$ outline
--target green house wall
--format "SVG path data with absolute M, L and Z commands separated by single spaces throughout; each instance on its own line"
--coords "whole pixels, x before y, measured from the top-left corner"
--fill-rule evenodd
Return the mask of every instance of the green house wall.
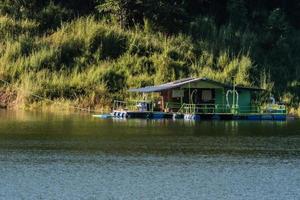
M 239 107 L 249 107 L 251 103 L 251 95 L 250 91 L 244 90 L 240 91 L 239 92 L 239 103 L 238 101 Z
M 246 107 L 250 106 L 251 102 L 251 92 L 246 90 L 241 90 L 243 91 L 238 91 L 239 97 L 238 103 L 239 107 Z M 222 105 L 226 105 L 227 104 L 226 97 L 227 90 L 220 89 L 216 89 L 216 104 Z M 228 98 L 230 106 L 232 103 L 232 93 L 230 93 Z
M 219 85 L 214 83 L 210 83 L 205 81 L 194 82 L 196 83 L 187 84 L 182 86 L 181 89 L 196 88 L 201 88 L 203 89 L 207 88 L 211 89 L 215 89 L 215 103 L 219 105 L 223 105 L 223 106 L 227 104 L 226 99 L 226 97 L 227 89 Z M 249 107 L 251 103 L 251 91 L 247 90 L 240 90 L 238 91 L 239 95 L 239 101 L 238 103 L 239 107 Z M 230 104 L 232 104 L 232 94 L 231 96 L 230 94 L 229 99 Z
M 239 100 L 238 103 L 239 107 L 249 107 L 251 104 L 251 92 L 247 90 L 242 90 L 238 91 L 239 96 Z M 215 90 L 215 104 L 222 105 L 226 106 L 225 105 L 227 104 L 226 95 L 226 94 L 228 90 L 224 88 L 218 88 L 216 89 Z M 230 106 L 232 103 L 232 94 L 231 92 L 228 98 L 229 102 Z
M 227 102 L 225 102 L 226 100 L 225 94 L 226 95 L 224 90 L 222 89 L 216 89 L 215 92 L 215 100 L 216 104 L 223 105 Z
M 224 107 L 226 103 L 226 96 L 225 89 L 221 88 L 222 89 L 215 89 L 215 104 L 218 105 L 216 108 L 215 112 L 220 113 L 224 112 Z
M 183 89 L 194 88 L 209 89 L 220 88 L 218 89 L 222 88 L 223 88 L 223 87 L 215 83 L 211 83 L 204 81 L 197 81 L 199 82 L 189 83 L 191 84 L 186 84 L 180 87 Z
M 215 104 L 217 105 L 215 109 L 216 109 L 215 112 L 220 113 L 228 112 L 231 110 L 228 110 L 226 97 L 227 91 L 233 89 L 231 88 L 229 89 L 217 84 L 204 81 L 198 81 L 200 82 L 196 82 L 189 84 L 184 85 L 179 88 L 182 90 L 186 90 L 190 88 L 195 89 L 193 88 L 206 89 L 214 89 L 215 91 Z M 245 112 L 249 111 L 251 104 L 251 91 L 249 90 L 245 90 L 242 89 L 238 90 L 239 97 L 238 104 L 239 108 L 239 112 Z M 232 105 L 232 93 L 230 93 L 228 97 L 229 103 L 229 105 Z
M 249 111 L 251 104 L 251 92 L 247 90 L 240 90 L 239 92 L 238 90 L 239 98 L 238 103 L 240 110 L 240 112 L 245 112 Z M 227 102 L 226 98 L 226 94 L 228 90 L 223 88 L 221 89 L 215 89 L 215 102 L 217 106 L 216 112 L 224 112 L 226 109 Z M 232 106 L 232 93 L 231 92 L 228 98 L 230 106 L 231 104 Z

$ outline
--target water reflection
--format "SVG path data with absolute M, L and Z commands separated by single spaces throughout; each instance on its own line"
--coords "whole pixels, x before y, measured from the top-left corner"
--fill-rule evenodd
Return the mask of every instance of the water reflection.
M 54 114 L 0 111 L 0 199 L 141 199 L 275 199 L 299 199 L 300 161 L 300 121 L 275 122 L 235 121 L 201 121 L 197 122 L 181 120 L 120 120 L 110 119 L 106 120 L 93 118 L 87 114 Z

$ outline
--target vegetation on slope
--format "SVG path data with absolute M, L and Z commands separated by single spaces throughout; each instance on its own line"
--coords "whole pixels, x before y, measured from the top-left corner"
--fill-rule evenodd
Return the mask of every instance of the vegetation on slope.
M 190 76 L 204 76 L 228 83 L 234 75 L 238 84 L 253 85 L 264 87 L 289 104 L 295 106 L 299 103 L 300 83 L 299 49 L 300 45 L 299 27 L 295 18 L 299 17 L 294 10 L 300 5 L 295 1 L 290 1 L 289 5 L 264 0 L 265 4 L 254 1 L 241 0 L 217 1 L 211 0 L 187 1 L 115 0 L 64 1 L 0 0 L 0 78 L 11 84 L 1 84 L 0 99 L 15 105 L 23 106 L 41 104 L 47 99 L 83 107 L 109 106 L 113 98 L 127 98 L 126 88 L 156 84 Z M 41 97 L 30 95 L 29 91 Z

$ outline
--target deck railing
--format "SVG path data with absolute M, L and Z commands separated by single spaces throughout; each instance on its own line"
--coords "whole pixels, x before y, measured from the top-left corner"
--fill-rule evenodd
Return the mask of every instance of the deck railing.
M 143 100 L 139 100 L 121 101 L 115 100 L 113 104 L 113 110 L 122 110 L 127 111 L 125 110 L 136 111 L 153 111 L 153 105 L 152 101 Z
M 182 103 L 167 102 L 165 108 L 165 112 L 171 112 L 181 114 L 242 114 L 240 115 L 247 114 L 261 114 L 265 113 L 280 114 L 287 114 L 286 106 L 282 105 L 273 104 L 269 104 L 262 106 L 236 106 L 234 107 L 226 105 L 218 104 L 190 104 Z M 120 101 L 115 100 L 113 106 L 113 110 L 119 110 L 142 111 L 154 111 L 154 104 L 152 101 L 142 100 Z
M 287 113 L 286 108 L 284 105 L 260 106 L 236 106 L 234 107 L 226 105 L 214 104 L 182 104 L 181 108 L 179 109 L 177 113 L 186 114 L 255 114 L 264 113 L 281 114 L 285 114 Z
M 165 105 L 166 110 L 168 110 L 170 112 L 177 112 L 182 106 L 182 104 L 181 103 L 171 102 L 166 102 L 166 107 Z
M 178 113 L 194 114 L 201 113 L 205 114 L 220 113 L 225 113 L 230 112 L 230 108 L 228 108 L 225 106 L 223 106 L 215 104 L 186 104 L 184 103 L 178 111 Z

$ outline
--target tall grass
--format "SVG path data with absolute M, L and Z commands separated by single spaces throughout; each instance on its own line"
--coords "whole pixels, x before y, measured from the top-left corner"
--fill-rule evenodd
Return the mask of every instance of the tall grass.
M 7 16 L 1 16 L 0 14 L 0 41 L 1 41 L 6 38 L 15 38 L 22 34 L 27 34 L 31 35 L 35 34 L 38 27 L 38 23 L 32 20 L 16 20 L 11 18 Z
M 191 37 L 182 34 L 170 36 L 139 27 L 129 30 L 125 30 L 116 25 L 100 22 L 91 17 L 80 18 L 68 23 L 63 24 L 61 28 L 51 34 L 42 36 L 38 35 L 28 36 L 34 26 L 34 22 L 13 21 L 5 16 L 1 16 L 0 23 L 11 24 L 15 27 L 23 26 L 20 31 L 14 31 L 13 36 L 6 36 L 1 45 L 5 49 L 0 52 L 0 77 L 11 82 L 17 89 L 17 103 L 24 105 L 42 105 L 46 101 L 51 102 L 55 101 L 78 106 L 95 108 L 109 105 L 113 98 L 127 98 L 126 89 L 133 87 L 140 87 L 192 76 L 208 77 L 224 82 L 229 82 L 234 75 L 238 84 L 251 85 L 249 70 L 253 67 L 252 61 L 246 53 L 235 56 L 230 54 L 226 49 L 215 52 L 215 44 L 211 44 L 211 39 L 204 40 L 203 38 L 211 36 L 200 33 L 202 39 L 195 42 Z M 217 36 L 221 32 L 216 32 L 215 27 L 210 27 L 212 34 Z M 218 36 L 220 43 L 222 36 Z M 35 94 L 43 98 L 30 95 Z

